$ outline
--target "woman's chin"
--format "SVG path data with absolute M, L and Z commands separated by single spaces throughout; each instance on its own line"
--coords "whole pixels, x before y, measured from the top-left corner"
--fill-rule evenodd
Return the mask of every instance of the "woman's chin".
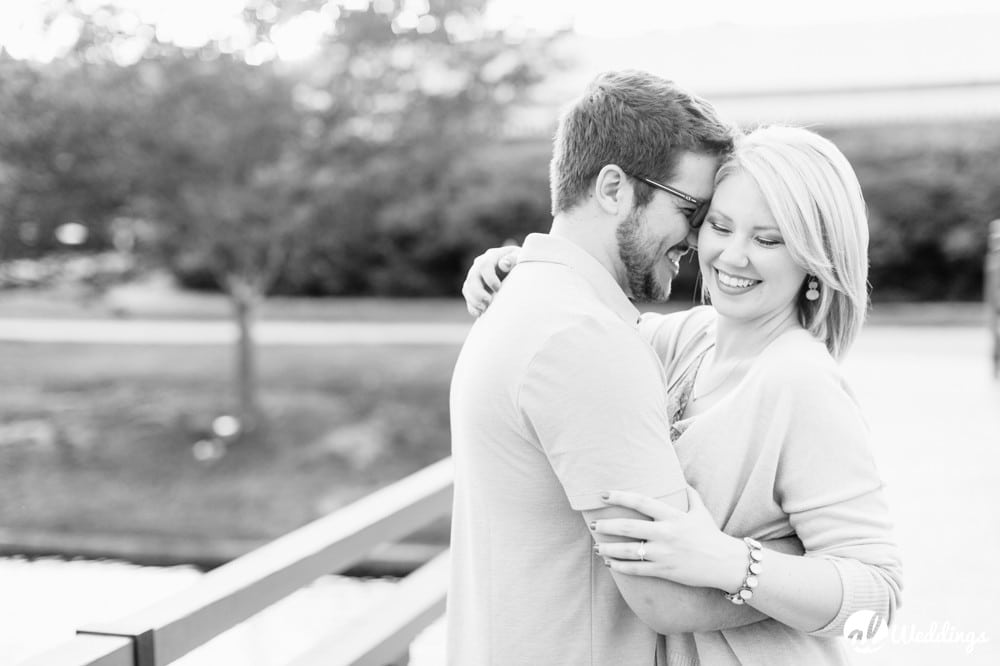
M 740 297 L 734 297 L 728 294 L 722 293 L 716 290 L 710 290 L 711 305 L 715 308 L 719 315 L 730 318 L 737 319 L 752 319 L 760 313 L 754 312 L 755 308 L 751 307 L 749 303 L 740 301 Z

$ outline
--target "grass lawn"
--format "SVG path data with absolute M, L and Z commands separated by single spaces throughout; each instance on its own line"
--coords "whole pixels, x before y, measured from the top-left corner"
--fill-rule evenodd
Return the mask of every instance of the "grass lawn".
M 449 454 L 447 387 L 457 347 L 262 347 L 259 351 L 261 396 L 270 422 L 263 442 L 233 445 L 225 456 L 211 464 L 196 461 L 191 445 L 208 433 L 211 420 L 231 407 L 231 350 L 225 347 L 133 346 L 61 344 L 0 344 L 0 424 L 42 424 L 52 435 L 34 443 L 11 441 L 0 447 L 0 527 L 72 533 L 124 534 L 183 537 L 273 538 Z M 430 535 L 440 539 L 445 535 L 440 526 Z

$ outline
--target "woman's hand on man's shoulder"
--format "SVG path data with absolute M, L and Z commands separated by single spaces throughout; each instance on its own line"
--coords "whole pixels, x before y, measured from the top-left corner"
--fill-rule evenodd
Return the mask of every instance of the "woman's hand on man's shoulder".
M 486 310 L 495 294 L 501 287 L 502 281 L 516 265 L 521 248 L 515 244 L 489 249 L 475 258 L 468 272 L 461 291 L 471 316 L 478 317 Z

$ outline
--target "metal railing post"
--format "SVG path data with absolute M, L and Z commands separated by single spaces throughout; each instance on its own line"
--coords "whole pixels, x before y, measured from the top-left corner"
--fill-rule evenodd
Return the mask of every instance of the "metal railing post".
M 154 630 L 150 628 L 142 631 L 136 632 L 112 626 L 105 627 L 83 628 L 76 631 L 77 635 L 90 635 L 119 637 L 131 640 L 134 651 L 134 660 L 135 666 L 156 666 L 154 635 Z
M 984 290 L 984 299 L 989 313 L 987 318 L 992 345 L 992 360 L 994 377 L 1000 377 L 1000 219 L 996 219 L 989 223 L 988 238 L 988 247 L 984 270 L 985 285 Z

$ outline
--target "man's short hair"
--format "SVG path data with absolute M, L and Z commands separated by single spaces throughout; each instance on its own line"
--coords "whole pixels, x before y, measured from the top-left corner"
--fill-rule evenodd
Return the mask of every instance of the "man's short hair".
M 664 182 L 672 178 L 679 158 L 685 151 L 723 156 L 732 151 L 735 130 L 719 119 L 711 105 L 667 80 L 642 71 L 619 71 L 601 74 L 592 81 L 585 92 L 561 117 L 554 141 L 553 155 L 550 165 L 550 180 L 553 215 L 572 208 L 584 200 L 593 181 L 605 165 L 615 164 L 632 176 L 639 176 Z M 652 197 L 653 189 L 638 180 L 636 186 L 636 205 L 646 205 Z

